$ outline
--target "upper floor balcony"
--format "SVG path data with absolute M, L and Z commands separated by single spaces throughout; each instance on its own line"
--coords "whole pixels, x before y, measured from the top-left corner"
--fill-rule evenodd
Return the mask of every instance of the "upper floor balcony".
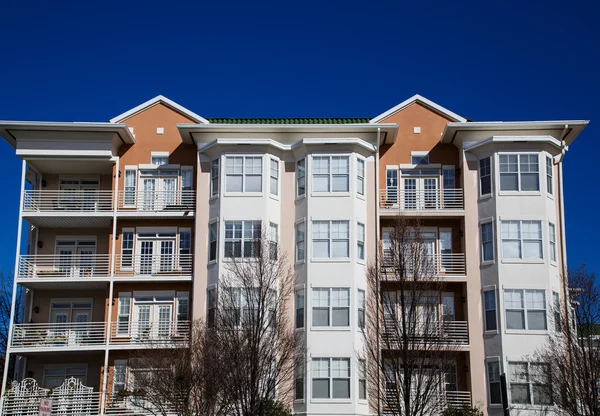
M 460 409 L 471 408 L 472 404 L 471 392 L 467 391 L 451 390 L 445 390 L 441 388 L 439 394 L 431 394 L 431 400 L 435 402 L 431 404 L 431 406 L 439 409 L 439 414 L 442 415 L 445 409 Z M 396 383 L 395 382 L 385 381 L 385 394 L 383 402 L 383 409 L 385 414 L 402 414 L 402 403 L 400 391 Z
M 417 347 L 419 344 L 426 345 L 430 348 L 436 345 L 441 345 L 453 347 L 465 347 L 469 345 L 468 323 L 465 321 L 460 321 L 444 319 L 439 319 L 408 324 L 412 329 L 408 337 L 412 346 Z M 385 318 L 381 338 L 382 349 L 395 349 L 401 345 L 402 335 L 400 322 L 396 319 L 391 319 Z
M 440 189 L 435 186 L 430 189 L 399 189 L 395 186 L 380 190 L 380 210 L 381 215 L 392 215 L 400 213 L 411 215 L 430 215 L 441 216 L 464 215 L 463 189 Z
M 421 262 L 418 266 L 411 264 L 410 259 L 403 263 L 389 250 L 382 248 L 380 252 L 381 256 L 380 269 L 385 278 L 390 279 L 394 279 L 394 275 L 408 278 L 418 272 L 420 279 L 430 277 L 434 277 L 444 279 L 451 279 L 454 281 L 466 278 L 466 262 L 465 253 L 431 253 L 418 257 Z

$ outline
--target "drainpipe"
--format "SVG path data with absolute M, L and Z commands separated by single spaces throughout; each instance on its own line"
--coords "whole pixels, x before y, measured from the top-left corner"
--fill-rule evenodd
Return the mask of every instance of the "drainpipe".
M 116 159 L 115 170 L 115 181 L 113 197 L 113 221 L 111 246 L 110 267 L 109 295 L 107 305 L 108 308 L 107 321 L 105 328 L 106 339 L 104 365 L 103 379 L 101 397 L 101 405 L 100 414 L 104 416 L 105 412 L 106 398 L 108 380 L 109 348 L 111 333 L 113 302 L 115 265 L 116 247 L 117 217 L 117 212 L 119 196 L 119 173 L 120 159 L 117 155 Z
M 25 180 L 27 167 L 27 163 L 24 159 L 22 162 L 22 171 L 20 193 L 20 198 L 18 222 L 16 245 L 15 265 L 13 279 L 13 287 L 11 308 L 9 325 L 8 340 L 5 355 L 5 363 L 3 375 L 2 390 L 2 398 L 4 393 L 6 390 L 8 373 L 10 358 L 10 347 L 12 343 L 12 337 L 14 328 L 15 304 L 17 293 L 17 281 L 20 250 L 23 218 L 22 218 L 24 194 Z M 0 415 L 3 407 L 3 399 L 0 398 Z
M 379 196 L 379 150 L 381 142 L 381 128 L 379 127 L 377 131 L 377 146 L 375 154 L 375 201 L 376 223 L 376 229 L 375 260 L 377 273 L 380 273 L 379 262 L 379 250 L 380 228 Z M 377 379 L 378 397 L 377 404 L 378 408 L 376 413 L 381 416 L 381 361 L 380 338 L 379 294 L 380 290 L 379 283 L 379 279 L 377 279 L 377 285 L 376 302 L 377 306 L 376 319 L 376 333 L 378 350 L 377 353 L 377 367 L 378 375 Z

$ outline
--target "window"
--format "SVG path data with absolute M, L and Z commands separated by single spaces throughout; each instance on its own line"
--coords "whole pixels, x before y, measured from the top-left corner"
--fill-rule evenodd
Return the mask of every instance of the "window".
M 482 252 L 482 261 L 493 261 L 494 257 L 493 236 L 493 223 L 489 222 L 481 225 L 481 230 Z
M 191 230 L 187 229 L 181 229 L 179 232 L 179 265 L 180 269 L 187 270 L 191 270 L 192 266 L 191 253 Z
M 219 193 L 219 163 L 220 163 L 219 159 L 216 159 L 211 162 L 211 196 L 217 196 Z
M 481 196 L 487 195 L 491 194 L 491 158 L 487 157 L 479 160 L 479 170 L 480 188 L 480 192 Z
M 125 390 L 126 386 L 126 378 L 127 364 L 127 360 L 114 360 L 113 377 L 113 393 L 117 393 Z
M 177 317 L 176 315 L 177 323 L 177 332 L 184 334 L 189 328 L 188 324 L 189 318 L 189 292 L 177 292 L 176 296 L 177 304 Z
M 557 292 L 553 292 L 553 306 L 552 310 L 553 312 L 554 328 L 556 333 L 558 333 L 562 332 L 562 324 L 561 317 L 560 300 L 559 293 Z
M 183 166 L 181 169 L 181 188 L 182 196 L 181 194 L 182 203 L 188 204 L 193 203 L 193 198 L 191 194 L 193 187 L 193 167 L 189 166 Z
M 548 156 L 546 156 L 546 181 L 547 193 L 551 195 L 553 194 L 553 165 L 552 158 Z
M 305 308 L 304 297 L 304 290 L 297 290 L 295 296 L 295 322 L 296 328 L 304 328 L 304 316 L 305 316 L 304 312 Z
M 269 225 L 269 252 L 271 260 L 276 260 L 278 256 L 278 225 L 274 223 L 270 222 Z
M 279 168 L 279 163 L 278 161 L 274 159 L 270 159 L 270 191 L 271 195 L 273 195 L 277 196 L 278 194 Z
M 306 189 L 306 180 L 305 159 L 297 160 L 296 167 L 296 196 L 304 196 Z
M 118 305 L 117 328 L 117 335 L 128 335 L 129 333 L 130 308 L 131 304 L 131 292 L 119 292 Z
M 345 327 L 349 326 L 350 308 L 350 288 L 314 288 L 312 298 L 312 325 L 316 327 L 322 326 Z
M 313 247 L 313 258 L 349 258 L 349 221 L 313 221 L 312 229 Z
M 443 181 L 443 188 L 446 189 L 453 189 L 456 187 L 455 182 L 455 171 L 454 167 L 444 167 L 442 171 Z
M 312 168 L 313 188 L 314 192 L 349 192 L 349 156 L 315 156 L 312 160 L 313 164 Z
M 359 260 L 365 260 L 365 228 L 364 224 L 358 223 L 357 224 L 357 256 Z
M 540 221 L 502 221 L 502 245 L 503 257 L 509 259 L 542 259 L 542 234 Z
M 133 266 L 134 234 L 134 229 L 123 229 L 122 233 L 121 266 L 121 270 L 131 270 Z
M 539 191 L 539 159 L 537 154 L 503 154 L 499 156 L 500 168 L 500 191 Z
M 261 221 L 225 221 L 225 258 L 257 258 L 260 254 Z
M 156 165 L 154 166 L 159 166 L 168 164 L 168 152 L 152 152 L 151 155 L 151 164 Z
M 207 292 L 207 307 L 208 311 L 207 316 L 207 323 L 208 327 L 214 327 L 215 323 L 216 311 L 216 304 L 217 300 L 216 293 L 216 289 L 209 289 Z
M 305 223 L 301 222 L 296 224 L 296 261 L 300 262 L 305 260 Z
M 217 259 L 217 251 L 218 243 L 217 245 L 218 235 L 218 224 L 219 223 L 215 222 L 209 225 L 209 261 L 213 261 Z
M 252 157 L 228 156 L 226 159 L 226 192 L 262 192 L 262 157 Z
M 485 331 L 497 331 L 496 303 L 496 293 L 495 289 L 484 291 L 485 322 Z
M 357 159 L 357 190 L 358 194 L 363 195 L 365 191 L 364 187 L 365 167 L 365 161 L 362 159 Z
M 87 364 L 49 364 L 44 366 L 42 384 L 43 388 L 50 389 L 56 388 L 64 383 L 66 379 L 73 377 L 80 381 L 83 384 L 87 384 Z
M 547 330 L 546 313 L 546 302 L 544 290 L 516 290 L 513 289 L 504 291 L 504 305 L 506 312 L 506 329 L 529 330 Z
M 427 154 L 420 154 L 415 152 L 411 152 L 411 164 L 415 165 L 424 164 L 429 164 L 429 155 Z
M 363 359 L 358 359 L 358 382 L 359 400 L 366 400 L 366 395 L 367 391 L 366 386 L 366 361 Z
M 509 371 L 510 395 L 512 404 L 540 405 L 551 405 L 552 401 L 550 393 L 546 367 L 546 364 L 539 363 L 517 362 L 508 362 Z
M 359 328 L 363 329 L 365 328 L 366 316 L 366 306 L 365 291 L 360 289 L 358 289 L 357 296 L 357 303 L 358 313 L 357 320 Z
M 312 395 L 313 399 L 346 399 L 350 398 L 350 358 L 314 358 L 312 361 Z
M 556 262 L 556 228 L 554 224 L 553 223 L 549 223 L 549 242 L 550 258 L 551 262 Z
M 500 377 L 500 363 L 497 359 L 496 361 L 487 361 L 487 370 L 490 400 L 490 404 L 502 404 L 501 386 Z
M 125 167 L 124 195 L 124 199 L 123 204 L 126 206 L 135 206 L 136 185 L 137 175 L 137 171 L 136 167 Z
M 294 370 L 295 376 L 295 400 L 304 400 L 304 362 L 300 359 L 296 362 Z

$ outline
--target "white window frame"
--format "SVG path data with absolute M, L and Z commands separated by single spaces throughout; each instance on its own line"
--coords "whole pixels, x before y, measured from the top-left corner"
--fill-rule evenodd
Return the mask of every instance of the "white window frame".
M 312 194 L 317 195 L 340 195 L 345 196 L 349 194 L 351 190 L 350 171 L 351 171 L 350 162 L 350 154 L 320 155 L 312 155 L 311 160 L 311 186 Z M 337 158 L 345 158 L 347 161 L 347 173 L 333 173 L 333 160 Z M 328 176 L 328 191 L 319 191 L 315 190 L 314 181 L 316 176 Z M 328 173 L 315 173 L 315 159 L 328 159 Z M 347 186 L 347 190 L 337 191 L 333 189 L 333 181 L 334 177 L 341 177 L 345 175 Z
M 264 157 L 261 155 L 233 154 L 225 156 L 225 193 L 236 195 L 243 194 L 258 195 L 263 193 L 264 189 L 264 172 L 265 168 Z M 242 191 L 227 191 L 229 177 L 233 176 L 241 176 L 242 182 Z M 229 159 L 234 159 L 241 158 L 242 160 L 242 169 L 241 173 L 228 173 L 227 163 Z M 247 159 L 259 159 L 261 163 L 261 167 L 260 174 L 247 172 Z M 247 177 L 257 177 L 260 176 L 260 191 L 247 191 Z
M 500 229 L 500 233 L 502 248 L 502 257 L 503 261 L 519 261 L 526 262 L 530 261 L 535 262 L 539 262 L 544 260 L 544 256 L 543 241 L 544 237 L 543 230 L 543 223 L 539 220 L 501 220 Z M 534 239 L 530 238 L 523 238 L 523 223 L 538 223 L 539 225 L 540 234 L 539 238 Z M 526 242 L 534 242 L 532 241 L 538 242 L 540 247 L 540 257 L 524 257 L 524 246 Z M 520 257 L 507 257 L 505 253 L 504 244 L 505 241 L 517 241 L 519 244 L 519 249 Z M 518 223 L 518 238 L 505 238 L 503 227 L 504 224 L 509 224 L 512 223 Z
M 121 231 L 121 245 L 120 268 L 121 271 L 132 271 L 136 262 L 135 259 L 136 234 L 135 228 L 123 228 Z M 131 248 L 124 249 L 125 237 L 124 237 L 127 232 L 132 234 L 131 244 L 132 244 Z M 131 257 L 131 265 L 123 267 L 123 258 L 128 255 L 132 256 Z M 125 254 L 123 250 L 130 250 L 132 254 Z
M 295 224 L 295 259 L 296 263 L 305 262 L 306 258 L 306 223 L 303 219 Z M 302 241 L 300 238 L 301 235 Z M 302 246 L 302 248 L 299 247 Z
M 124 168 L 123 193 L 123 201 L 122 203 L 124 208 L 131 208 L 136 207 L 137 195 L 138 171 L 138 167 L 134 165 L 126 165 Z M 133 175 L 129 177 L 133 178 L 133 185 L 128 185 L 127 182 L 128 177 L 127 172 L 133 172 Z M 132 195 L 134 197 L 128 201 L 128 197 Z
M 273 157 L 269 157 L 269 191 L 271 196 L 278 197 L 279 195 L 279 186 L 280 168 L 280 164 L 278 160 Z M 273 189 L 273 185 L 276 187 Z
M 357 222 L 356 237 L 356 241 L 357 245 L 356 246 L 357 252 L 356 254 L 358 262 L 365 263 L 366 253 L 366 228 L 364 223 Z M 362 258 L 360 252 L 362 247 Z
M 541 183 L 540 154 L 535 152 L 529 152 L 525 151 L 523 152 L 506 152 L 498 153 L 498 167 L 497 171 L 499 184 L 498 189 L 500 193 L 531 193 L 536 194 L 541 191 Z M 538 173 L 538 190 L 522 190 L 522 174 Z M 501 172 L 502 167 L 500 162 L 501 156 L 517 156 L 517 172 Z M 533 156 L 537 157 L 537 164 L 538 172 L 523 172 L 521 169 L 521 156 Z M 503 173 L 517 174 L 517 190 L 503 190 L 501 178 Z
M 272 260 L 276 260 L 278 255 L 279 239 L 279 228 L 278 224 L 273 222 L 269 222 L 268 236 L 267 236 L 269 244 L 269 255 Z
M 296 198 L 301 198 L 306 196 L 306 188 L 307 184 L 306 177 L 306 157 L 296 161 Z M 303 191 L 300 193 L 300 184 L 302 178 L 304 181 Z
M 549 251 L 549 255 L 550 263 L 552 264 L 556 264 L 557 262 L 556 239 L 556 226 L 554 223 L 550 222 L 548 224 L 548 229 Z
M 320 328 L 350 328 L 352 325 L 351 302 L 352 302 L 351 295 L 351 288 L 347 287 L 313 287 L 311 293 L 311 329 Z M 325 309 L 328 309 L 328 325 L 314 325 L 314 309 Z M 333 325 L 333 313 L 334 309 L 337 310 L 345 309 L 348 317 L 348 325 Z M 315 307 L 313 300 L 313 295 L 315 291 L 328 291 L 328 306 L 323 306 L 319 305 Z M 342 291 L 346 291 L 348 295 L 348 305 L 333 305 L 334 293 L 340 292 Z
M 210 178 L 211 176 L 210 185 L 210 194 L 211 198 L 216 198 L 219 196 L 220 184 L 220 158 L 216 158 L 211 161 L 210 168 Z
M 214 219 L 209 222 L 208 244 L 208 255 L 209 263 L 213 263 L 218 261 L 219 251 L 219 224 L 218 219 Z M 215 258 L 211 259 L 211 252 L 213 241 L 215 245 L 214 253 L 214 257 Z M 214 240 L 212 239 L 214 236 Z
M 364 199 L 365 193 L 366 162 L 364 158 L 357 157 L 356 160 L 357 161 L 356 166 L 356 181 L 357 179 L 356 188 L 358 196 Z
M 127 387 L 128 359 L 121 359 L 119 360 L 114 360 L 113 365 L 113 370 L 112 391 L 113 393 L 117 392 L 121 390 L 116 390 L 117 383 L 116 370 L 117 367 L 124 367 L 123 380 L 121 384 L 122 384 L 122 391 L 125 391 Z
M 182 260 L 182 256 L 187 255 L 181 251 L 185 249 L 183 246 L 182 241 L 182 234 L 189 233 L 189 254 L 187 254 L 189 260 L 189 266 L 185 263 L 183 265 L 189 267 L 191 272 L 192 262 L 192 258 L 193 250 L 192 243 L 193 245 L 192 228 L 179 228 L 177 236 L 177 253 L 179 258 L 179 262 L 177 266 L 181 269 L 184 269 L 181 265 Z
M 306 325 L 306 299 L 305 294 L 306 292 L 304 288 L 299 289 L 295 290 L 295 294 L 294 301 L 295 299 L 294 320 L 294 325 L 295 329 L 304 329 Z M 302 319 L 301 326 L 299 326 L 299 322 L 298 317 L 299 311 L 302 311 Z
M 357 375 L 358 385 L 357 394 L 359 402 L 366 402 L 368 398 L 367 377 L 367 360 L 359 358 L 357 361 Z M 364 391 L 364 397 L 361 397 L 361 395 Z M 364 388 L 363 388 L 361 384 L 364 384 Z
M 351 385 L 352 381 L 352 369 L 351 358 L 347 357 L 312 357 L 311 365 L 317 360 L 321 361 L 328 360 L 328 386 L 329 398 L 314 398 L 314 380 L 318 379 L 322 380 L 326 377 L 315 377 L 316 371 L 311 371 L 311 391 L 312 389 L 311 399 L 316 401 L 321 400 L 327 401 L 332 400 L 336 401 L 343 400 L 351 400 L 352 396 L 352 389 Z M 349 397 L 337 398 L 333 397 L 333 383 L 334 379 L 342 379 L 347 380 L 349 388 Z M 348 377 L 333 377 L 333 360 L 343 361 L 347 361 L 348 365 Z
M 487 156 L 489 157 L 482 158 L 478 160 L 478 165 L 479 187 L 479 197 L 491 196 L 493 194 L 492 167 L 492 156 Z M 489 178 L 490 184 L 490 189 L 489 193 L 483 193 L 483 188 L 482 184 L 483 182 L 483 178 Z M 486 160 L 488 160 L 489 166 L 487 165 L 488 173 L 484 175 L 482 173 L 482 167 L 481 163 Z
M 366 318 L 367 320 L 366 311 L 366 291 L 363 289 L 357 289 L 357 327 L 360 329 L 366 329 Z
M 546 191 L 549 197 L 553 197 L 554 193 L 554 177 L 553 166 L 554 166 L 552 157 L 548 155 L 547 154 L 545 158 L 546 180 Z
M 225 247 L 228 242 L 233 242 L 240 241 L 241 246 L 239 259 L 255 259 L 261 254 L 256 252 L 256 256 L 244 256 L 244 250 L 245 242 L 250 242 L 254 244 L 260 244 L 261 236 L 257 237 L 254 236 L 254 231 L 257 230 L 262 234 L 262 222 L 259 220 L 233 220 L 229 221 L 223 221 L 224 225 L 223 252 L 224 259 L 234 258 L 234 256 L 229 256 Z M 239 238 L 235 237 L 235 227 L 234 230 L 234 236 L 230 238 L 227 238 L 226 233 L 227 225 L 230 223 L 241 223 L 242 226 L 241 231 L 241 237 Z M 251 237 L 246 239 L 245 232 L 247 231 L 247 227 L 251 227 L 250 231 Z
M 133 306 L 133 301 L 132 292 L 118 292 L 117 318 L 116 323 L 116 338 L 128 338 L 130 334 Z M 121 316 L 127 318 L 123 322 L 124 326 L 126 323 L 126 331 L 120 331 Z M 122 313 L 122 306 L 125 306 L 125 303 L 128 303 L 128 310 Z
M 152 151 L 151 153 L 150 164 L 158 167 L 159 166 L 168 165 L 169 163 L 168 159 L 170 155 L 168 151 Z M 154 158 L 158 158 L 162 159 L 166 158 L 166 162 L 164 163 L 154 163 Z
M 547 300 L 548 302 L 547 294 L 545 289 L 526 289 L 504 288 L 503 291 L 503 308 L 505 313 L 504 317 L 505 323 L 505 329 L 508 333 L 512 331 L 521 332 L 526 331 L 536 333 L 547 333 L 549 324 L 548 317 Z M 540 312 L 544 311 L 545 325 L 546 329 L 529 329 L 528 314 L 530 312 Z M 510 311 L 522 311 L 524 322 L 524 328 L 508 328 L 508 321 L 507 312 Z M 539 292 L 543 293 L 543 303 L 544 309 L 529 307 L 527 303 L 527 292 Z M 506 304 L 506 296 L 507 292 L 521 292 L 521 298 L 522 306 L 519 308 L 509 308 Z
M 488 403 L 491 407 L 495 407 L 502 406 L 502 393 L 500 380 L 500 376 L 502 373 L 502 364 L 500 356 L 493 356 L 491 357 L 486 357 L 485 361 L 486 363 L 486 377 L 488 393 Z M 491 395 L 491 385 L 492 383 L 496 384 L 497 382 L 500 392 L 500 403 L 493 403 Z M 490 376 L 489 365 L 492 364 L 497 364 L 498 368 L 498 380 L 491 380 Z
M 337 259 L 348 260 L 350 257 L 350 248 L 351 232 L 350 221 L 344 220 L 313 220 L 311 230 L 311 240 L 313 248 L 312 251 L 312 260 L 318 260 Z M 328 241 L 328 257 L 316 257 L 314 251 L 315 241 L 324 241 Z M 333 225 L 339 223 L 346 223 L 348 234 L 347 238 L 334 238 L 333 233 Z M 345 242 L 346 242 L 348 249 L 347 256 L 333 257 L 333 244 L 336 242 Z M 327 238 L 315 238 L 314 231 L 316 222 L 317 223 L 327 224 L 328 228 L 327 227 L 328 234 Z
M 498 301 L 497 290 L 496 286 L 486 286 L 482 288 L 483 301 L 484 317 L 484 329 L 485 333 L 497 333 L 499 324 L 498 319 Z M 494 316 L 495 328 L 490 330 L 487 326 L 487 312 L 494 310 Z M 489 307 L 488 303 L 486 301 L 486 293 L 492 293 L 492 298 L 494 303 L 493 308 Z
M 488 221 L 482 222 L 480 224 L 481 248 L 481 260 L 483 264 L 487 264 L 495 262 L 495 251 L 494 228 L 494 223 L 492 219 Z M 485 259 L 485 245 L 490 243 L 492 247 L 491 251 L 492 255 L 490 259 Z M 484 240 L 484 227 L 489 225 L 491 229 L 491 235 L 489 241 L 488 239 Z
M 535 383 L 531 368 L 532 365 L 544 365 L 545 363 L 526 361 L 521 359 L 519 360 L 507 360 L 507 390 L 510 405 L 517 407 L 529 407 L 534 406 L 536 409 L 544 406 L 551 406 L 548 404 L 544 404 L 534 403 L 534 386 L 541 384 Z M 529 403 L 514 403 L 513 401 L 511 387 L 512 384 L 525 385 L 527 383 L 529 399 Z M 516 383 L 512 383 L 511 364 L 522 364 L 526 365 L 526 381 Z

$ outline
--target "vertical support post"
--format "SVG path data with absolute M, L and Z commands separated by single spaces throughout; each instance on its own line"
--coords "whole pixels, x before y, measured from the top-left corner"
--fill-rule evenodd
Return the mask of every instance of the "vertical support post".
M 10 352 L 12 341 L 13 329 L 15 314 L 15 307 L 17 292 L 17 279 L 19 267 L 19 260 L 21 241 L 23 218 L 22 220 L 25 180 L 26 176 L 27 164 L 24 159 L 22 162 L 22 170 L 20 192 L 20 197 L 18 223 L 16 245 L 15 265 L 13 279 L 13 285 L 11 311 L 10 315 L 8 339 L 5 356 L 5 363 L 3 375 L 2 388 L 2 398 L 6 390 L 10 358 Z M 2 412 L 3 400 L 0 399 L 0 413 Z
M 107 320 L 105 328 L 106 334 L 104 365 L 101 399 L 101 405 L 100 414 L 104 415 L 105 413 L 107 389 L 108 383 L 109 347 L 111 334 L 113 301 L 116 251 L 117 214 L 118 204 L 119 180 L 120 159 L 117 155 L 115 167 L 113 201 L 113 213 L 112 234 L 111 245 L 110 268 L 109 294 L 107 304 L 108 309 Z

